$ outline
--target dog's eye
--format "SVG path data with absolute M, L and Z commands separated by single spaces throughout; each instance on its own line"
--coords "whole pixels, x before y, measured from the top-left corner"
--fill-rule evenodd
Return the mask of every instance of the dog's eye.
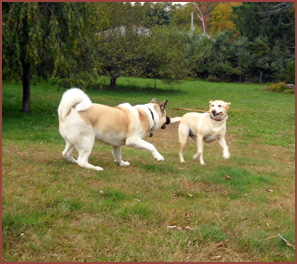
M 221 105 L 218 105 L 218 107 L 221 107 Z
M 214 105 L 211 106 L 214 107 Z

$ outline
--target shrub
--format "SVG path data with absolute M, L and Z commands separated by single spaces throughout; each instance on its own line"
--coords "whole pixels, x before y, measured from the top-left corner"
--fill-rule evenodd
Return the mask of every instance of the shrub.
M 268 87 L 268 89 L 274 92 L 278 92 L 278 93 L 282 92 L 288 94 L 294 94 L 295 92 L 294 90 L 289 88 L 287 84 L 283 82 L 279 82 L 279 83 L 274 84 Z
M 207 81 L 212 82 L 220 82 L 220 79 L 218 77 L 211 75 L 209 75 L 207 79 Z

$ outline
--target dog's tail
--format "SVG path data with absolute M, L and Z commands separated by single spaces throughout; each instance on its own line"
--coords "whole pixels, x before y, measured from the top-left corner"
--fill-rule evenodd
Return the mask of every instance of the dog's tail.
M 92 106 L 92 103 L 90 99 L 81 89 L 77 88 L 72 88 L 68 90 L 63 94 L 63 95 L 60 103 L 58 109 L 58 113 L 59 117 L 63 120 L 67 115 L 70 111 L 72 107 L 75 107 L 76 111 L 82 111 L 86 110 Z
M 170 119 L 170 123 L 174 123 L 181 122 L 179 121 L 183 118 L 181 117 L 175 117 Z

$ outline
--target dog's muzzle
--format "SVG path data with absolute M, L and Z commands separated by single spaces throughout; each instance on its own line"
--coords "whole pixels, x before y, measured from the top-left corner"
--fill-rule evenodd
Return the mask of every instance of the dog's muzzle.
M 218 115 L 222 115 L 224 113 L 222 112 L 218 112 L 215 110 L 210 111 L 212 112 L 212 114 L 214 117 Z
M 161 129 L 165 129 L 166 127 L 166 125 L 170 124 L 170 119 L 167 115 L 166 117 L 166 121 L 161 128 Z

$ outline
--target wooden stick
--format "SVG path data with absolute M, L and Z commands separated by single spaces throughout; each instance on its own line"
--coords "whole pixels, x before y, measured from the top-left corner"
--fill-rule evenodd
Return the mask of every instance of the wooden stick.
M 295 251 L 295 245 L 293 245 L 284 238 L 278 233 L 278 236 L 287 244 L 285 245 L 292 247 Z
M 262 240 L 267 240 L 278 237 L 278 235 L 276 235 L 269 237 Z
M 202 112 L 203 113 L 208 111 L 202 110 L 191 109 L 185 108 L 171 108 L 169 109 L 178 110 L 192 111 L 197 112 Z

